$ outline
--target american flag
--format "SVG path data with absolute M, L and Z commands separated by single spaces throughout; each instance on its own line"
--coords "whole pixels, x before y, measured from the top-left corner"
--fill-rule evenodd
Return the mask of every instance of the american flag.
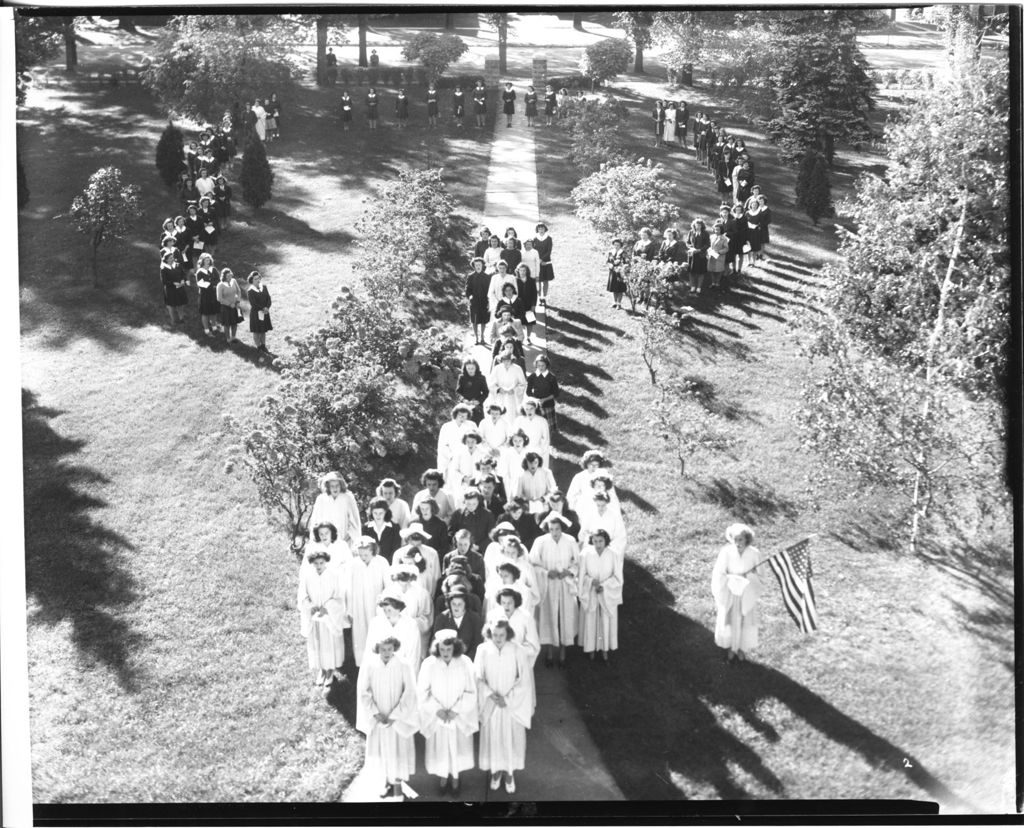
M 767 562 L 779 581 L 784 602 L 788 611 L 802 632 L 807 633 L 817 629 L 817 617 L 814 593 L 811 581 L 812 573 L 810 550 L 811 536 L 768 558 Z

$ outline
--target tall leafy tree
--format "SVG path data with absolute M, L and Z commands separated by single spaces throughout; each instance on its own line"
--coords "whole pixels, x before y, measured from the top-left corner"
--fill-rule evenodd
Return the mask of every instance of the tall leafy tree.
M 243 200 L 254 207 L 259 208 L 271 199 L 274 174 L 270 167 L 265 148 L 263 143 L 256 134 L 251 133 L 245 146 L 240 175 L 240 182 Z
M 834 216 L 834 209 L 831 197 L 831 188 L 827 163 L 819 152 L 812 150 L 804 154 L 801 160 L 795 188 L 797 207 L 804 210 L 816 226 L 821 218 Z
M 837 264 L 826 267 L 820 314 L 806 320 L 810 355 L 823 364 L 824 376 L 807 385 L 801 418 L 808 442 L 820 449 L 827 462 L 857 471 L 867 482 L 888 484 L 907 495 L 911 513 L 911 541 L 916 543 L 934 506 L 943 505 L 963 514 L 972 503 L 983 509 L 993 490 L 991 473 L 979 459 L 990 456 L 1002 432 L 1010 321 L 1009 178 L 1008 78 L 1005 66 L 970 61 L 958 66 L 953 78 L 924 95 L 906 116 L 886 129 L 889 162 L 885 177 L 864 177 L 857 185 L 856 198 L 842 207 L 856 229 L 842 232 Z
M 24 103 L 28 80 L 26 76 L 31 67 L 52 57 L 58 52 L 63 41 L 62 23 L 60 18 L 27 14 L 19 9 L 14 12 L 15 40 L 16 99 L 19 105 Z
M 257 95 L 266 96 L 271 91 L 286 92 L 301 70 L 293 55 L 294 26 L 277 15 L 180 15 L 172 18 L 156 46 L 152 64 L 143 72 L 143 80 L 169 111 L 208 121 L 218 120 L 236 101 L 250 100 Z
M 591 88 L 625 72 L 628 68 L 631 51 L 628 41 L 621 39 L 608 38 L 588 45 L 581 56 L 579 66 L 581 73 L 591 81 Z
M 644 70 L 644 50 L 651 45 L 651 28 L 654 21 L 654 13 L 646 11 L 632 11 L 628 12 L 615 12 L 614 17 L 616 22 L 625 32 L 628 38 L 634 44 L 634 72 L 642 74 Z
M 155 163 L 162 179 L 169 187 L 176 183 L 183 167 L 183 151 L 184 137 L 182 131 L 174 125 L 173 121 L 169 121 L 157 143 Z
M 507 72 L 507 50 L 508 36 L 510 28 L 509 14 L 504 12 L 499 13 L 489 13 L 484 15 L 488 25 L 492 26 L 496 31 L 498 36 L 499 58 L 499 71 L 503 73 Z
M 74 198 L 69 214 L 77 229 L 89 238 L 91 250 L 91 261 L 94 287 L 98 287 L 98 255 L 100 247 L 105 243 L 115 243 L 124 239 L 136 218 L 141 215 L 139 186 L 124 181 L 121 171 L 114 167 L 101 168 L 91 175 L 84 190 Z
M 692 85 L 693 66 L 710 55 L 720 53 L 728 47 L 731 52 L 733 45 L 726 35 L 735 29 L 735 12 L 699 11 L 662 11 L 654 13 L 650 31 L 651 41 L 662 49 L 662 58 L 670 70 L 675 71 L 683 84 Z

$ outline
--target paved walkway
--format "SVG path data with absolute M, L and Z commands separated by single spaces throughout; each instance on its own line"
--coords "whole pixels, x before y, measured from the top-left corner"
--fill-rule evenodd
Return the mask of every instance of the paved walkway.
M 578 800 L 623 800 L 623 795 L 608 770 L 581 717 L 571 699 L 564 670 L 546 668 L 540 658 L 536 669 L 537 707 L 527 739 L 526 768 L 516 774 L 517 794 L 489 790 L 488 774 L 477 769 L 463 773 L 460 800 L 478 802 Z M 534 137 L 521 114 L 516 115 L 513 128 L 504 127 L 505 117 L 498 115 L 491 153 L 483 223 L 501 238 L 509 225 L 515 227 L 521 239 L 531 237 L 538 218 Z M 427 774 L 423 766 L 423 738 L 417 734 L 417 772 L 408 786 L 419 795 L 419 801 L 452 800 L 439 794 L 437 778 Z M 361 770 L 345 793 L 345 802 L 386 802 L 379 798 L 381 782 Z M 533 339 L 536 344 L 526 349 L 528 371 L 536 355 L 546 350 L 546 310 L 539 305 Z M 464 348 L 477 358 L 485 373 L 489 371 L 491 357 L 489 349 L 476 345 L 471 331 L 467 331 Z M 570 654 L 569 670 L 581 656 L 577 650 Z

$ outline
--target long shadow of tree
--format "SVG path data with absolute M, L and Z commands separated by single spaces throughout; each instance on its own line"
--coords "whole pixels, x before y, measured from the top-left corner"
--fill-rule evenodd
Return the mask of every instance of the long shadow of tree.
M 688 799 L 684 788 L 713 789 L 720 798 L 739 799 L 767 795 L 784 798 L 790 793 L 781 779 L 752 746 L 723 726 L 715 710 L 727 709 L 769 742 L 778 742 L 781 734 L 758 712 L 764 702 L 776 700 L 832 741 L 857 752 L 876 769 L 900 773 L 932 798 L 962 804 L 951 790 L 928 771 L 917 757 L 895 745 L 775 668 L 752 662 L 728 667 L 708 628 L 675 610 L 673 595 L 650 572 L 626 559 L 624 574 L 624 603 L 620 611 L 620 647 L 609 666 L 581 659 L 568 674 L 569 689 L 610 771 L 627 799 Z
M 135 550 L 125 537 L 107 528 L 93 518 L 92 512 L 108 504 L 94 493 L 109 480 L 96 470 L 67 461 L 81 450 L 84 442 L 59 435 L 48 422 L 63 412 L 39 406 L 32 391 L 22 389 L 22 403 L 25 503 L 26 590 L 30 603 L 36 605 L 30 621 L 52 626 L 68 620 L 72 627 L 72 641 L 84 657 L 111 668 L 124 689 L 136 692 L 142 675 L 133 657 L 145 644 L 145 638 L 121 616 L 139 597 L 135 580 L 119 559 Z

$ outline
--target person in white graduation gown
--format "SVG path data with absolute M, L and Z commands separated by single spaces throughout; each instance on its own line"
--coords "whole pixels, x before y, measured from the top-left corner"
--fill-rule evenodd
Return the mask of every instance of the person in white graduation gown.
M 529 666 L 528 672 L 530 700 L 530 710 L 534 712 L 536 705 L 536 692 L 533 671 L 540 649 L 540 643 L 535 621 L 532 613 L 526 613 L 523 609 L 523 597 L 518 588 L 506 586 L 497 592 L 496 597 L 499 606 L 487 614 L 487 624 L 500 620 L 506 620 L 514 630 L 516 642 L 524 649 Z
M 411 520 L 411 511 L 408 503 L 398 497 L 402 489 L 397 481 L 392 478 L 386 478 L 381 481 L 376 490 L 376 495 L 384 499 L 390 509 L 392 522 L 401 529 L 407 528 Z
M 591 498 L 592 507 L 588 509 L 583 509 L 580 515 L 581 532 L 580 540 L 583 544 L 589 542 L 589 535 L 598 529 L 604 529 L 610 537 L 610 548 L 618 554 L 625 555 L 627 536 L 625 527 L 620 513 L 611 508 L 609 494 L 598 491 Z
M 436 592 L 436 587 L 441 577 L 441 565 L 438 551 L 427 543 L 434 540 L 424 529 L 421 523 L 412 523 L 400 533 L 405 545 L 395 551 L 392 563 L 393 571 L 403 564 L 413 563 L 419 573 L 418 581 L 432 599 Z
M 590 476 L 589 489 L 585 491 L 579 501 L 578 513 L 581 524 L 585 523 L 595 508 L 593 498 L 595 494 L 602 493 L 608 496 L 608 511 L 621 517 L 621 505 L 610 473 L 604 469 L 599 469 Z
M 339 537 L 337 528 L 331 523 L 323 522 L 313 526 L 310 535 L 310 540 L 305 547 L 303 559 L 300 565 L 300 571 L 310 567 L 309 556 L 310 552 L 319 549 L 326 551 L 330 556 L 328 570 L 337 573 L 342 582 L 344 589 L 348 590 L 348 577 L 347 568 L 353 557 L 349 545 Z
M 510 795 L 516 791 L 514 772 L 525 767 L 526 731 L 531 725 L 533 710 L 530 689 L 530 665 L 525 651 L 515 640 L 515 633 L 507 620 L 499 619 L 485 626 L 485 641 L 476 649 L 475 668 L 478 684 L 480 731 L 479 765 L 482 770 L 490 771 L 490 789 L 498 790 L 504 774 L 506 790 Z
M 403 614 L 406 603 L 396 590 L 388 589 L 378 599 L 378 606 L 382 608 L 382 614 L 373 616 L 368 627 L 366 644 L 363 656 L 364 661 L 371 654 L 373 643 L 393 635 L 402 643 L 398 657 L 409 664 L 416 671 L 419 667 L 422 649 L 419 629 L 413 619 Z
M 366 735 L 365 765 L 372 772 L 384 778 L 384 789 L 380 797 L 402 797 L 401 785 L 415 773 L 415 751 L 414 734 L 419 730 L 416 678 L 411 665 L 395 656 L 402 644 L 396 637 L 390 636 L 372 646 L 370 654 L 360 670 L 357 682 L 357 702 L 356 729 Z
M 484 406 L 486 415 L 478 427 L 485 443 L 493 451 L 500 451 L 505 447 L 514 429 L 509 421 L 505 416 L 506 412 L 505 407 L 499 402 L 495 400 L 488 400 Z
M 579 554 L 577 542 L 563 531 L 570 522 L 556 513 L 552 513 L 544 522 L 548 532 L 535 540 L 529 555 L 540 589 L 539 618 L 539 635 L 546 654 L 546 664 L 549 668 L 553 663 L 553 647 L 558 646 L 560 669 L 565 665 L 566 647 L 574 644 L 578 625 L 578 588 Z
M 438 504 L 438 516 L 446 525 L 450 522 L 455 506 L 453 498 L 443 490 L 444 480 L 443 467 L 428 469 L 421 475 L 420 482 L 424 488 L 417 492 L 413 499 L 411 506 L 414 515 L 418 514 L 417 510 L 419 503 L 428 499 L 432 499 Z
M 503 563 L 510 563 L 517 567 L 519 575 L 515 582 L 521 589 L 523 600 L 522 611 L 533 617 L 534 608 L 540 603 L 542 593 L 539 579 L 529 558 L 529 551 L 517 535 L 504 535 L 500 537 L 499 553 L 492 558 L 494 563 L 492 573 L 485 582 L 485 596 L 489 586 L 495 596 L 500 588 L 499 583 L 502 579 L 500 568 Z
M 747 525 L 737 523 L 729 526 L 725 533 L 728 543 L 722 547 L 712 571 L 711 586 L 717 609 L 714 639 L 717 646 L 726 650 L 727 661 L 747 660 L 747 654 L 757 646 L 759 622 L 758 601 L 763 589 L 761 579 L 753 567 L 761 562 L 760 551 L 752 545 L 754 533 Z
M 451 419 L 440 427 L 438 435 L 437 452 L 437 468 L 446 471 L 455 453 L 462 445 L 462 434 L 468 428 L 475 428 L 475 424 L 471 421 L 472 409 L 468 404 L 458 403 L 451 409 Z
M 353 544 L 362 535 L 359 508 L 354 496 L 349 490 L 345 479 L 335 470 L 321 477 L 319 483 L 320 493 L 315 500 L 309 521 L 309 526 L 314 527 L 323 522 L 334 524 L 341 538 Z
M 513 431 L 509 439 L 509 444 L 501 450 L 498 463 L 498 472 L 504 481 L 506 494 L 509 499 L 515 496 L 518 491 L 519 481 L 524 469 L 523 464 L 529 451 L 530 438 L 522 430 Z
M 344 663 L 345 649 L 343 633 L 345 617 L 348 611 L 344 592 L 336 573 L 327 567 L 331 555 L 321 549 L 315 549 L 307 555 L 311 567 L 300 572 L 299 607 L 302 634 L 306 638 L 309 667 L 316 672 L 315 684 L 322 687 L 329 686 L 332 681 L 341 677 L 340 670 Z
M 624 558 L 609 548 L 610 537 L 604 529 L 597 529 L 590 535 L 590 543 L 583 548 L 580 558 L 580 643 L 584 652 L 593 660 L 595 651 L 600 652 L 603 660 L 607 661 L 609 652 L 618 649 L 618 609 L 623 599 L 623 570 Z
M 540 412 L 540 402 L 533 397 L 525 396 L 512 426 L 513 431 L 521 430 L 528 435 L 531 449 L 541 455 L 546 466 L 550 456 L 550 428 L 547 420 Z
M 583 500 L 591 496 L 590 484 L 592 479 L 606 463 L 605 455 L 600 450 L 592 449 L 585 452 L 581 459 L 582 470 L 574 475 L 566 492 L 566 501 L 570 509 L 578 513 Z
M 418 581 L 419 572 L 416 566 L 411 564 L 400 564 L 392 567 L 391 577 L 394 585 L 394 591 L 406 604 L 401 613 L 415 622 L 420 634 L 420 652 L 426 652 L 429 646 L 434 619 L 433 599 Z
M 418 678 L 418 694 L 420 718 L 420 730 L 426 739 L 424 760 L 427 772 L 441 778 L 440 789 L 456 795 L 460 792 L 460 773 L 474 767 L 473 735 L 478 729 L 478 716 L 476 678 L 472 661 L 464 654 L 464 645 L 452 629 L 437 631 L 429 654 L 420 668 Z
M 378 543 L 372 538 L 364 535 L 356 542 L 356 555 L 348 567 L 350 611 L 352 631 L 353 654 L 357 667 L 361 665 L 364 651 L 367 647 L 367 634 L 370 623 L 377 613 L 377 601 L 390 582 L 390 570 L 388 562 L 378 554 Z

